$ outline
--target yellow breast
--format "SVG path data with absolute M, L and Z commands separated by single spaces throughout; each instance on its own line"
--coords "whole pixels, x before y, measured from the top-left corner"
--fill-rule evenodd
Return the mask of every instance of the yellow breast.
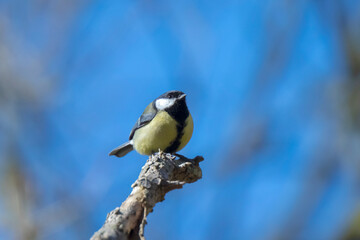
M 156 115 L 151 121 L 150 123 L 141 128 L 136 130 L 133 139 L 133 145 L 135 150 L 139 153 L 143 155 L 150 155 L 160 150 L 164 150 L 176 139 L 177 135 L 177 123 L 168 113 L 164 111 L 159 111 Z
M 160 150 L 163 151 L 171 145 L 175 141 L 178 136 L 181 136 L 180 144 L 176 151 L 178 151 L 185 147 L 191 138 L 193 131 L 193 120 L 190 114 L 188 118 L 187 118 L 185 126 L 182 133 L 178 133 L 177 122 L 165 111 L 160 111 L 154 118 L 150 123 L 136 130 L 133 137 L 133 146 L 135 150 L 139 153 L 143 155 L 150 155 Z

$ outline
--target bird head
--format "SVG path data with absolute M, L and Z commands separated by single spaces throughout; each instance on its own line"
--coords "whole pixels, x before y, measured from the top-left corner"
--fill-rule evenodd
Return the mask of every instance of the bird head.
M 158 97 L 155 101 L 155 106 L 157 110 L 164 110 L 169 109 L 179 104 L 180 103 L 185 103 L 186 94 L 180 91 L 172 90 L 174 91 L 169 91 L 165 93 Z

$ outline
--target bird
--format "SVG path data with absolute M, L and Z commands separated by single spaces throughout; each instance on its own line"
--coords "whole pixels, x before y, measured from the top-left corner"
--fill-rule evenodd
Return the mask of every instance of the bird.
M 149 104 L 136 122 L 130 133 L 129 141 L 119 146 L 110 152 L 109 156 L 123 157 L 134 149 L 141 155 L 151 155 L 160 151 L 167 153 L 174 154 L 184 148 L 190 140 L 192 136 L 194 126 L 193 119 L 188 109 L 186 102 L 186 94 L 180 91 L 172 90 L 161 95 Z

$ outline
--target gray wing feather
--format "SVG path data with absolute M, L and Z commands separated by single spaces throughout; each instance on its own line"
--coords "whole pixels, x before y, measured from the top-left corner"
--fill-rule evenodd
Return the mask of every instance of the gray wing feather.
M 148 124 L 155 116 L 157 112 L 158 111 L 154 108 L 153 103 L 150 103 L 146 108 L 143 113 L 139 118 L 132 129 L 129 138 L 129 140 L 133 140 L 132 139 L 136 130 Z
M 133 150 L 133 147 L 131 142 L 127 142 L 125 143 L 111 151 L 109 154 L 109 156 L 114 155 L 118 157 L 122 157 L 125 156 L 125 155 Z

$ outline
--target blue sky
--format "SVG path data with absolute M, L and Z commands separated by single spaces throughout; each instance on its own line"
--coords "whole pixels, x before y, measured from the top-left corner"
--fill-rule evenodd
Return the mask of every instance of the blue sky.
M 145 234 L 150 239 L 280 239 L 338 239 L 344 232 L 354 213 L 359 207 L 359 173 L 356 169 L 356 142 L 359 137 L 358 130 L 348 131 L 346 121 L 345 87 L 349 79 L 344 44 L 339 26 L 341 11 L 346 11 L 350 23 L 359 17 L 359 3 L 347 3 L 354 7 L 339 9 L 346 3 L 334 1 L 321 2 L 305 1 L 232 1 L 225 3 L 198 1 L 169 2 L 165 1 L 99 1 L 64 3 L 60 1 L 39 2 L 1 1 L 0 14 L 4 33 L 1 43 L 9 53 L 7 69 L 11 74 L 0 73 L 13 83 L 4 85 L 16 100 L 4 102 L 14 111 L 1 111 L 1 129 L 12 129 L 3 142 L 2 167 L 12 162 L 6 157 L 14 145 L 26 180 L 26 187 L 36 198 L 29 206 L 30 218 L 39 226 L 37 239 L 82 239 L 88 237 L 101 226 L 108 212 L 120 204 L 131 191 L 130 187 L 137 177 L 146 158 L 134 152 L 121 159 L 107 157 L 109 151 L 126 140 L 134 123 L 148 103 L 164 92 L 175 89 L 186 92 L 188 104 L 194 119 L 195 127 L 193 138 L 181 153 L 189 157 L 203 154 L 205 161 L 201 163 L 204 179 L 167 195 L 165 201 L 158 204 L 149 216 Z M 44 220 L 40 217 L 56 211 L 64 213 L 64 218 Z M 12 239 L 17 235 L 3 226 L 0 230 L 0 235 Z M 14 125 L 8 112 L 13 112 L 16 120 Z M 0 202 L 0 208 L 6 208 L 6 199 Z

